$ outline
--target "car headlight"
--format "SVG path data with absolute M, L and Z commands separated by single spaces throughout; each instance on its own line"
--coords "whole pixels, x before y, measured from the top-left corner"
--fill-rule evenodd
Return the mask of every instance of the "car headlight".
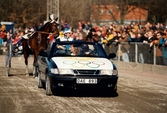
M 101 70 L 101 74 L 104 75 L 112 75 L 112 71 L 110 70 L 103 70 L 105 69 Z
M 103 70 L 105 69 L 101 70 L 101 74 L 104 75 L 108 75 L 112 76 L 113 75 L 117 75 L 118 73 L 118 71 L 116 70 Z
M 117 70 L 113 70 L 112 76 L 113 75 L 118 75 L 118 71 Z
M 50 69 L 51 73 L 55 74 L 59 74 L 58 69 L 56 68 L 52 68 Z
M 70 69 L 63 69 L 51 68 L 51 73 L 56 74 L 74 74 L 72 70 Z

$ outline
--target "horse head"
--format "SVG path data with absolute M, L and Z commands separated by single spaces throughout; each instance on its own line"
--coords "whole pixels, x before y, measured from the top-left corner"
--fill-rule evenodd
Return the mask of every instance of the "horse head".
M 51 28 L 51 32 L 54 36 L 56 39 L 59 35 L 59 29 L 58 28 L 59 24 L 55 21 L 51 23 L 50 21 Z
M 59 25 L 57 21 L 58 20 L 58 16 L 55 20 L 54 17 L 51 16 L 50 19 L 51 17 L 51 21 L 50 21 L 46 23 L 39 29 L 39 34 L 41 32 L 42 34 L 42 31 L 44 35 L 48 35 L 46 37 L 50 34 L 53 34 L 56 39 L 59 35 L 59 28 L 58 27 Z
M 56 39 L 59 35 L 59 31 L 58 27 L 59 25 L 57 21 L 58 21 L 58 17 L 55 19 L 53 14 L 51 14 L 50 16 L 51 22 L 50 20 L 51 29 L 51 33 L 53 33 L 53 36 L 54 34 Z

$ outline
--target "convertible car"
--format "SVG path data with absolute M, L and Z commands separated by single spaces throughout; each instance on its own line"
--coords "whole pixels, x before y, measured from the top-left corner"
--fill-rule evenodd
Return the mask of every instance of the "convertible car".
M 105 91 L 113 92 L 113 93 L 117 92 L 118 71 L 115 64 L 111 61 L 111 59 L 116 57 L 116 54 L 114 53 L 107 54 L 101 44 L 92 42 L 74 41 L 57 41 L 52 44 L 50 51 L 46 51 L 40 52 L 39 56 L 38 81 L 38 88 L 40 88 L 44 87 L 46 90 L 46 95 L 52 95 L 54 90 L 55 92 L 57 88 L 80 89 L 101 89 Z

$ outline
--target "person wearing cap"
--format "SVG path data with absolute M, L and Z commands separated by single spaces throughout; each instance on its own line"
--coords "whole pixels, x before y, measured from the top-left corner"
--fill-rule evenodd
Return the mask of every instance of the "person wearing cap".
M 71 29 L 65 29 L 63 34 L 65 35 L 63 37 L 59 37 L 57 38 L 61 41 L 73 41 L 75 39 L 71 37 L 72 33 Z
M 72 36 L 72 32 L 71 29 L 68 29 L 66 28 L 63 33 L 65 35 L 62 37 L 59 36 L 57 39 L 57 41 L 74 41 L 74 38 L 70 37 Z M 64 46 L 66 47 L 62 46 L 57 47 L 59 48 L 69 50 L 70 50 L 70 46 L 68 45 Z

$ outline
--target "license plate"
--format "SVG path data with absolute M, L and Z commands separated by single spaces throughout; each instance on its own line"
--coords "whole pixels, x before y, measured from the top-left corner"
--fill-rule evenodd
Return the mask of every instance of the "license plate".
M 97 84 L 97 79 L 78 79 L 77 78 L 76 83 L 81 84 Z

